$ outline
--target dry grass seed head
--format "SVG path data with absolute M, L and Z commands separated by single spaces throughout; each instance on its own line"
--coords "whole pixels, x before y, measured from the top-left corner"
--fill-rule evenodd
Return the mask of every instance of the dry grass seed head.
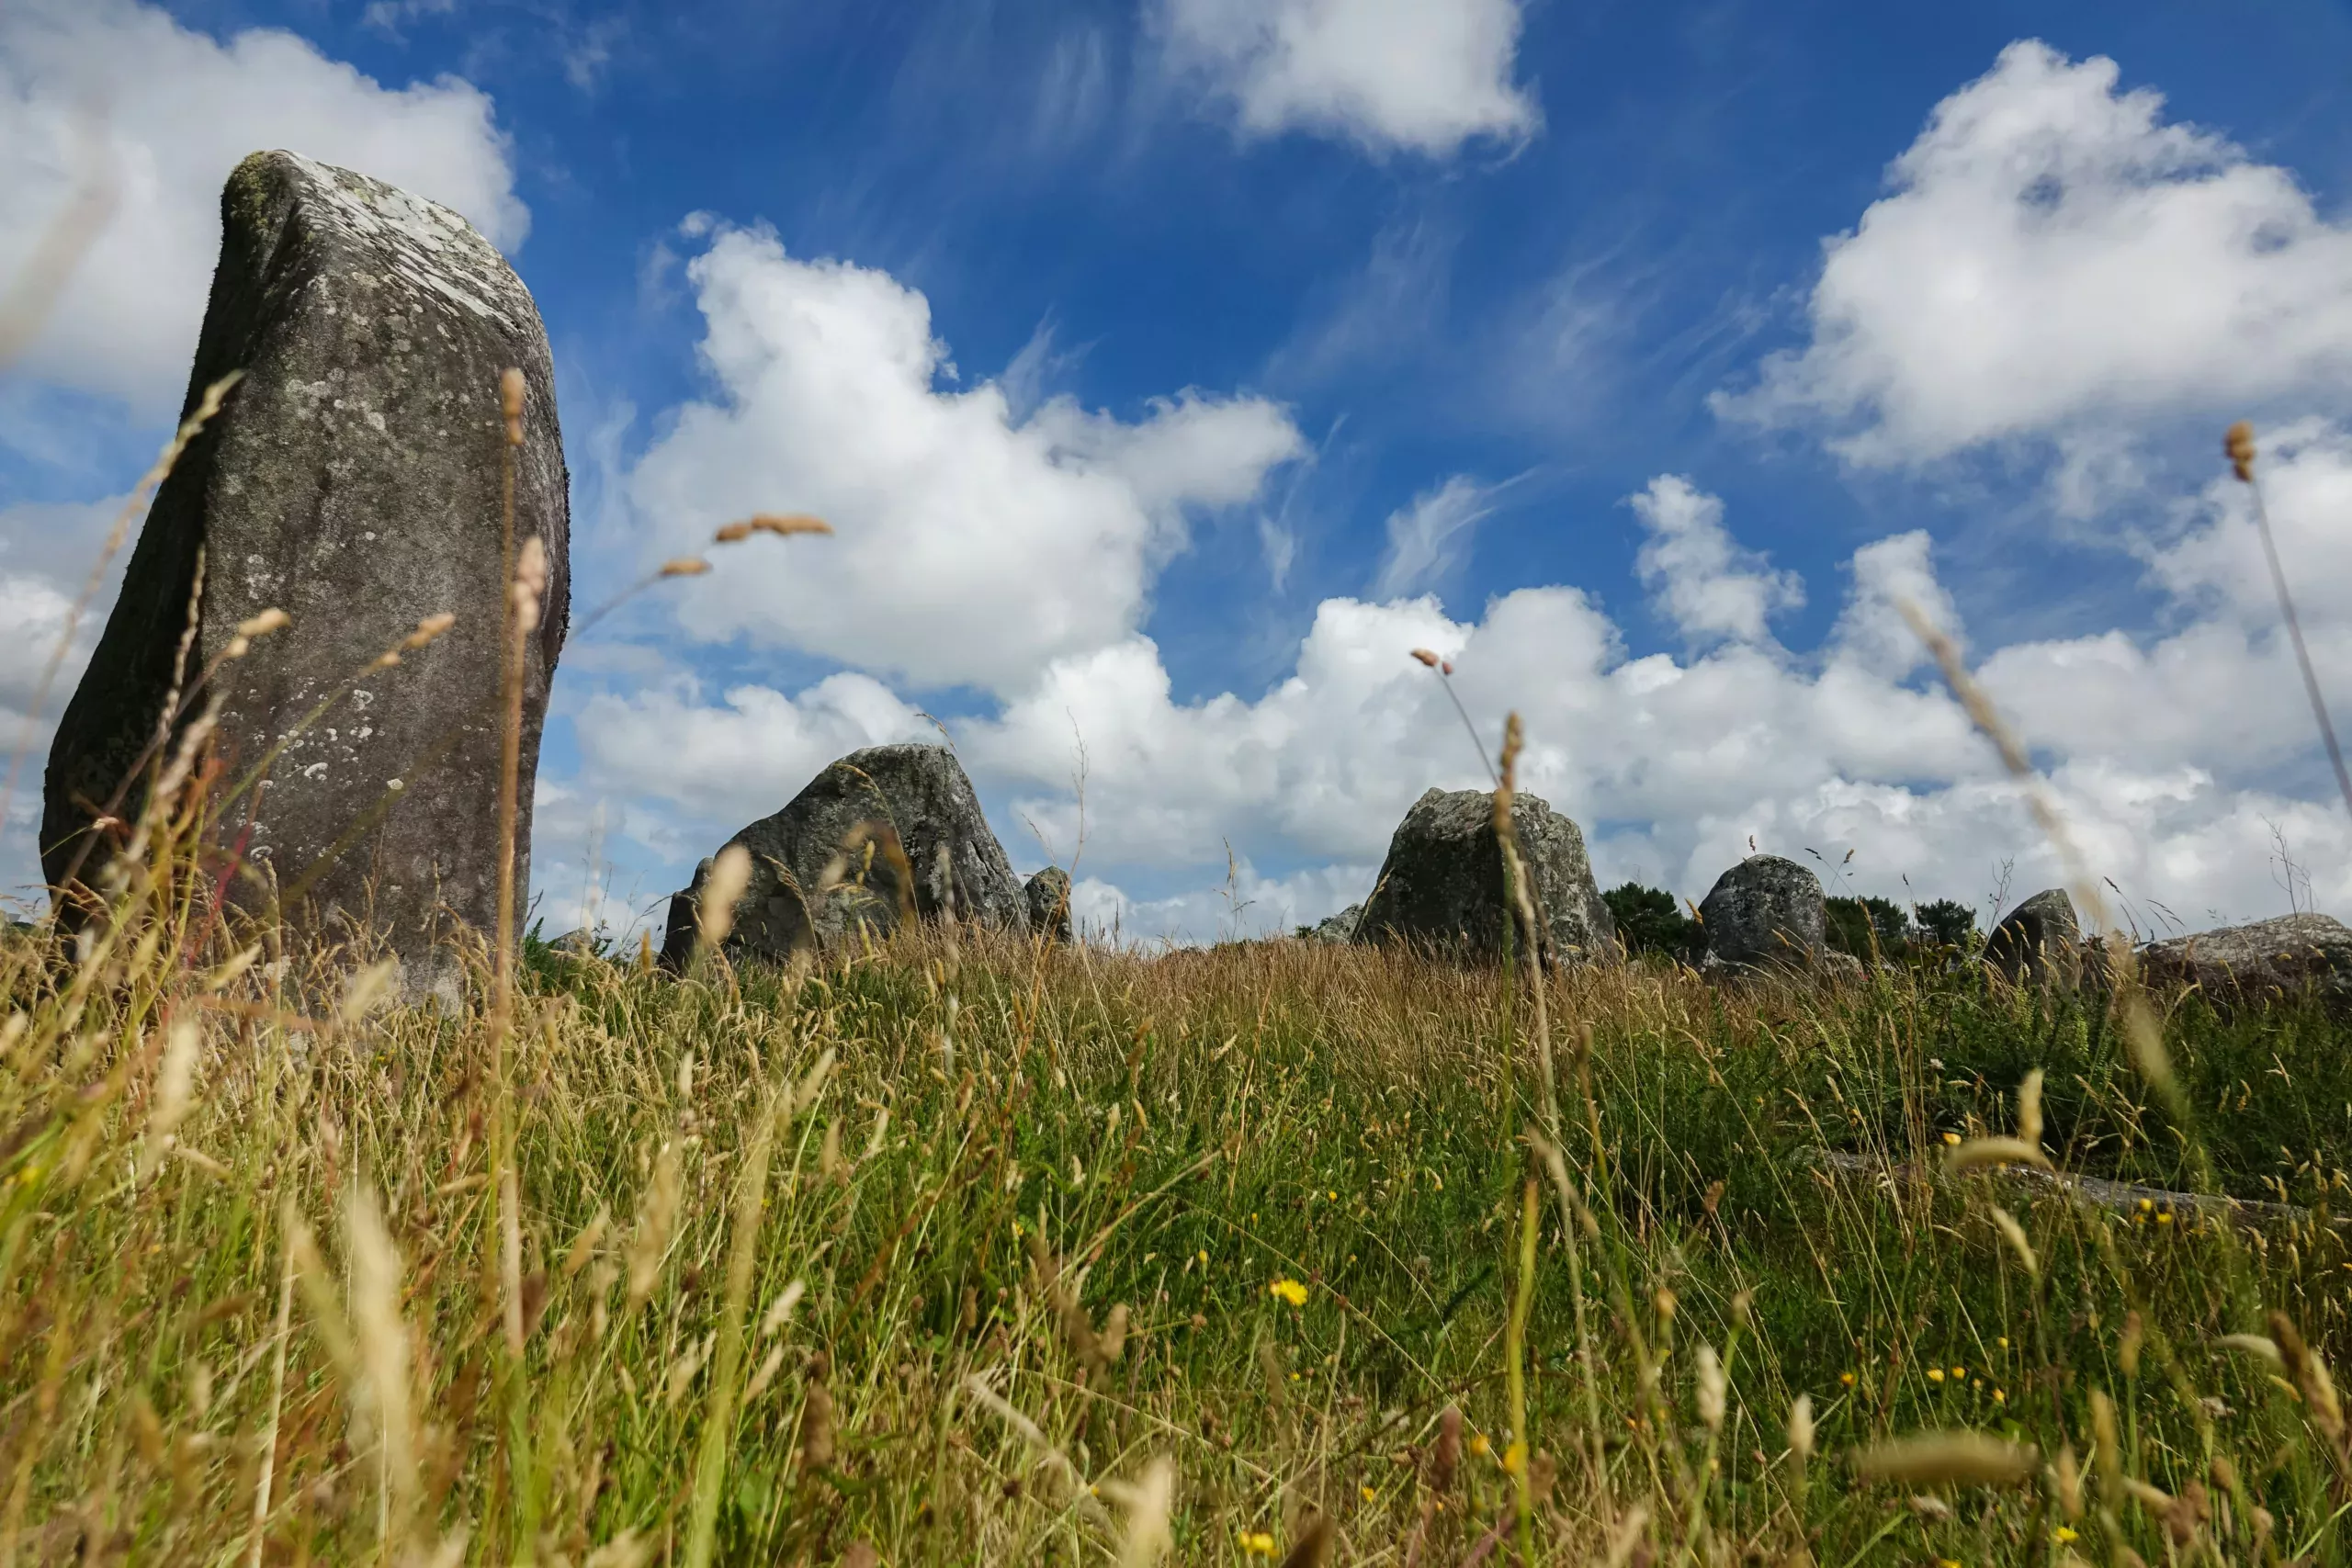
M 500 383 L 501 405 L 504 423 L 506 442 L 511 446 L 520 446 L 523 443 L 522 417 L 524 412 L 527 388 L 525 375 L 519 367 L 509 367 L 502 373 Z
M 713 950 L 724 944 L 734 926 L 737 906 L 749 887 L 752 866 L 750 851 L 738 842 L 725 847 L 714 861 L 705 884 L 697 909 L 702 942 Z
M 2224 438 L 2224 456 L 2232 464 L 2234 475 L 2241 482 L 2253 482 L 2253 465 L 2256 457 L 2254 429 L 2250 422 L 2240 420 L 2229 426 Z
M 1698 1407 L 1702 1420 L 1711 1432 L 1719 1431 L 1723 1425 L 1726 1412 L 1727 1381 L 1720 1359 L 1712 1345 L 1701 1344 L 1696 1354 L 1696 1389 Z
M 401 648 L 412 652 L 424 649 L 449 630 L 456 624 L 456 615 L 447 612 L 441 612 L 421 618 L 413 631 L 403 639 Z
M 1173 1463 L 1164 1456 L 1153 1458 L 1136 1483 L 1107 1485 L 1104 1490 L 1125 1504 L 1126 1511 L 1119 1558 L 1120 1568 L 1147 1568 L 1173 1549 L 1170 1525 L 1176 1472 Z
M 290 618 L 283 609 L 272 606 L 242 622 L 235 627 L 236 637 L 249 641 L 266 637 L 284 628 L 290 624 Z
M 1457 1472 L 1462 1450 L 1463 1416 L 1458 1406 L 1449 1404 L 1440 1416 L 1437 1440 L 1432 1450 L 1427 1483 L 1433 1492 L 1442 1495 L 1451 1490 Z
M 812 515 L 802 513 L 761 513 L 748 520 L 750 529 L 780 536 L 831 536 L 834 532 L 831 525 Z
M 650 1295 L 675 1224 L 682 1191 L 682 1176 L 676 1145 L 665 1141 L 656 1158 L 652 1180 L 643 1201 L 627 1257 L 628 1307 L 633 1314 Z
M 1949 1484 L 1991 1486 L 2015 1484 L 2033 1477 L 2040 1470 L 2039 1453 L 2030 1446 L 2009 1442 L 1978 1431 L 1954 1430 L 1917 1434 L 1880 1443 L 1855 1452 L 1850 1462 L 1856 1474 L 1863 1479 L 1886 1481 L 1907 1485 Z

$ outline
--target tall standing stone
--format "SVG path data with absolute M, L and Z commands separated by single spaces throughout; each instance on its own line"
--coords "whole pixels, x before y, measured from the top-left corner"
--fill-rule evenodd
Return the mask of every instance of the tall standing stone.
M 1351 940 L 1367 944 L 1396 940 L 1476 959 L 1499 957 L 1504 926 L 1504 866 L 1493 820 L 1493 795 L 1484 791 L 1446 792 L 1431 788 L 1410 807 L 1396 831 L 1374 892 L 1355 919 Z M 1544 934 L 1543 959 L 1549 964 L 1612 959 L 1618 953 L 1614 923 L 1596 887 L 1579 828 L 1540 798 L 1521 792 L 1513 802 L 1513 833 L 1530 874 Z
M 751 852 L 751 881 L 738 903 L 727 948 L 731 956 L 781 963 L 804 951 L 830 949 L 854 938 L 861 927 L 878 936 L 907 923 L 944 919 L 1018 932 L 1028 925 L 1026 893 L 985 818 L 968 778 L 952 752 L 941 745 L 897 744 L 862 750 L 831 763 L 779 812 L 746 827 L 729 840 Z M 673 897 L 663 951 L 665 964 L 683 969 L 695 950 L 701 889 L 713 862 L 706 860 L 689 887 Z
M 233 782 L 283 744 L 259 793 L 226 804 L 215 835 L 232 901 L 255 913 L 281 904 L 294 929 L 329 942 L 368 926 L 411 965 L 411 988 L 453 994 L 456 968 L 437 942 L 454 920 L 485 931 L 494 924 L 501 776 L 500 644 L 506 568 L 502 504 L 501 373 L 519 367 L 527 384 L 523 445 L 514 450 L 514 540 L 541 539 L 550 566 L 540 624 L 526 649 L 516 886 L 527 888 L 529 814 L 544 702 L 568 624 L 568 496 L 547 337 L 530 294 L 493 247 L 456 213 L 366 176 L 277 151 L 245 158 L 223 189 L 223 240 L 187 403 L 233 369 L 244 378 L 156 493 L 100 643 L 62 721 L 48 766 L 42 831 L 43 866 L 53 887 L 89 878 L 109 851 L 99 816 L 135 817 L 142 753 L 157 728 L 195 598 L 194 668 L 220 657 L 240 622 L 275 605 L 292 624 L 226 667 L 215 754 Z M 366 669 L 427 615 L 455 614 L 454 630 L 393 669 Z M 332 702 L 323 717 L 296 732 L 316 705 Z
M 1780 856 L 1756 853 L 1722 874 L 1701 905 L 1707 967 L 1808 966 L 1826 962 L 1826 895 L 1817 877 L 1806 867 Z

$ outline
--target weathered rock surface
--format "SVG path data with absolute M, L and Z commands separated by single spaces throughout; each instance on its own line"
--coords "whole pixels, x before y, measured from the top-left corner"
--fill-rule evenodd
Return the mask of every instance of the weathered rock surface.
M 745 827 L 729 840 L 751 851 L 752 874 L 726 945 L 731 958 L 781 962 L 801 951 L 831 949 L 865 927 L 879 936 L 908 921 L 955 919 L 1003 930 L 1025 930 L 1028 897 L 983 814 L 968 779 L 952 752 L 941 746 L 901 744 L 863 750 L 831 764 L 778 813 Z M 700 890 L 712 863 L 706 860 L 689 887 L 673 897 L 663 948 L 664 963 L 681 969 L 694 953 Z
M 1504 914 L 1503 863 L 1493 823 L 1493 797 L 1486 792 L 1430 789 L 1408 810 L 1394 835 L 1374 891 L 1356 919 L 1352 940 L 1368 943 L 1402 941 L 1473 958 L 1499 957 Z M 1522 860 L 1529 867 L 1545 938 L 1544 958 L 1547 964 L 1612 960 L 1619 954 L 1613 920 L 1598 892 L 1578 826 L 1537 797 L 1521 793 L 1514 800 L 1512 820 Z
M 1819 879 L 1806 867 L 1777 855 L 1757 853 L 1723 874 L 1699 908 L 1707 949 L 1703 964 L 1708 968 L 1806 967 L 1823 964 L 1826 948 L 1825 896 Z
M 2143 975 L 2152 984 L 2195 984 L 2219 1003 L 2261 1003 L 2310 992 L 2338 1010 L 2352 1005 L 2352 931 L 2332 917 L 2304 912 L 2145 945 L 2139 953 Z
M 2083 941 L 2076 911 L 2064 888 L 2050 888 L 2032 896 L 2002 919 L 1986 940 L 1985 961 L 2013 982 L 2074 984 L 2081 979 L 2084 957 Z
M 1324 919 L 1313 928 L 1308 940 L 1328 943 L 1340 944 L 1351 942 L 1360 924 L 1364 908 L 1363 904 L 1355 904 Z
M 99 816 L 136 817 L 142 756 L 157 731 L 203 559 L 192 669 L 219 658 L 241 620 L 278 606 L 292 624 L 225 670 L 216 754 L 235 780 L 283 742 L 264 791 L 220 813 L 221 846 L 244 870 L 228 883 L 232 900 L 256 910 L 281 897 L 295 927 L 329 940 L 361 923 L 380 931 L 411 967 L 411 986 L 447 990 L 455 972 L 434 944 L 449 917 L 484 931 L 494 923 L 501 739 L 497 694 L 505 570 L 502 517 L 502 372 L 517 366 L 528 384 L 524 445 L 515 451 L 515 537 L 542 539 L 550 569 L 542 618 L 527 651 L 516 885 L 527 887 L 527 833 L 543 705 L 568 623 L 568 494 L 547 337 L 530 295 L 495 249 L 456 213 L 365 176 L 277 151 L 247 157 L 223 188 L 224 237 L 186 404 L 232 369 L 244 378 L 159 490 L 129 563 L 121 593 L 51 750 L 41 836 L 44 868 L 53 886 L 94 875 L 108 851 L 91 827 Z M 454 613 L 455 630 L 396 668 L 372 671 L 306 732 L 297 723 L 427 615 Z
M 1046 866 L 1030 877 L 1023 889 L 1029 929 L 1033 934 L 1042 934 L 1054 942 L 1068 942 L 1071 937 L 1069 905 L 1072 886 L 1068 873 L 1057 866 Z

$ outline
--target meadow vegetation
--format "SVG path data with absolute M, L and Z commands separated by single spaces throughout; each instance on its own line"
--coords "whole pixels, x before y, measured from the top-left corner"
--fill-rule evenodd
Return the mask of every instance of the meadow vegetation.
M 230 934 L 162 859 L 81 948 L 20 931 L 0 959 L 0 1561 L 724 1562 L 2229 1562 L 2338 1559 L 2352 1455 L 2326 1364 L 2343 1353 L 2352 1262 L 2335 1215 L 2352 1183 L 2352 1082 L 2341 1024 L 2295 1006 L 2227 1017 L 2190 996 L 2159 1016 L 2173 1082 L 2154 1093 L 2100 997 L 2013 988 L 1972 965 L 1906 963 L 1833 985 L 1790 977 L 1718 986 L 1658 958 L 1545 978 L 1546 1062 L 1524 976 L 1294 940 L 1144 956 L 954 932 L 909 933 L 797 973 L 735 973 L 709 954 L 682 981 L 639 961 L 526 946 L 507 1019 L 389 1006 L 385 968 L 287 960 Z M 2107 1208 L 1962 1155 L 2020 1137 L 2064 1170 L 2287 1204 L 2243 1224 L 2159 1201 Z
M 1546 973 L 1293 940 L 1152 954 L 916 929 L 789 970 L 735 970 L 714 947 L 734 893 L 705 898 L 705 946 L 682 977 L 650 961 L 513 942 L 524 650 L 549 578 L 539 541 L 511 542 L 499 917 L 454 1008 L 397 1006 L 398 967 L 226 909 L 218 825 L 237 796 L 204 748 L 213 705 L 165 712 L 142 792 L 70 935 L 48 924 L 0 937 L 0 1568 L 25 1562 L 673 1563 L 1392 1562 L 2166 1563 L 2341 1560 L 2352 1450 L 2328 1363 L 2346 1348 L 2352 1081 L 2343 1023 L 2307 1004 L 2219 1012 L 2199 997 L 2148 998 L 2119 961 L 2113 993 L 2018 988 L 1858 903 L 1847 972 L 1706 979 L 1674 958 L 1679 912 L 1644 903 L 1668 952 Z M 715 544 L 823 526 L 775 516 L 722 528 Z M 246 622 L 203 682 L 285 622 Z M 1921 627 L 1963 701 L 1979 703 L 1947 641 Z M 1496 821 L 1507 826 L 1516 719 L 1501 753 Z M 508 453 L 520 444 L 521 378 L 509 376 Z M 2154 1188 L 2125 1202 L 2069 1175 Z M 448 629 L 436 615 L 379 665 Z M 686 557 L 647 581 L 708 570 Z

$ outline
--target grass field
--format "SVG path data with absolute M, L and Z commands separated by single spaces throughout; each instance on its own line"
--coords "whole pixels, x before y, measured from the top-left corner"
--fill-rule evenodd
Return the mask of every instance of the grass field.
M 2350 1467 L 2324 1356 L 2342 1354 L 2352 1261 L 2329 1215 L 2352 1168 L 2352 1071 L 2342 1026 L 2293 1009 L 2229 1021 L 2189 998 L 2163 1019 L 2178 1093 L 2151 1091 L 2099 1006 L 1927 969 L 1721 989 L 1667 966 L 1573 971 L 1550 982 L 1556 1122 L 1528 1003 L 1498 973 L 1289 941 L 1148 957 L 912 936 L 797 978 L 706 967 L 691 981 L 530 946 L 511 1027 L 370 1003 L 375 983 L 192 960 L 193 904 L 130 922 L 76 965 L 21 936 L 0 956 L 0 1561 L 891 1562 L 1186 1562 L 1877 1563 L 2341 1560 Z M 2062 1169 L 2266 1198 L 2308 1211 L 2258 1231 L 2150 1206 L 2118 1214 L 1989 1173 L 1935 1177 L 1952 1143 L 2019 1133 L 2021 1083 L 2042 1069 L 2041 1144 Z

